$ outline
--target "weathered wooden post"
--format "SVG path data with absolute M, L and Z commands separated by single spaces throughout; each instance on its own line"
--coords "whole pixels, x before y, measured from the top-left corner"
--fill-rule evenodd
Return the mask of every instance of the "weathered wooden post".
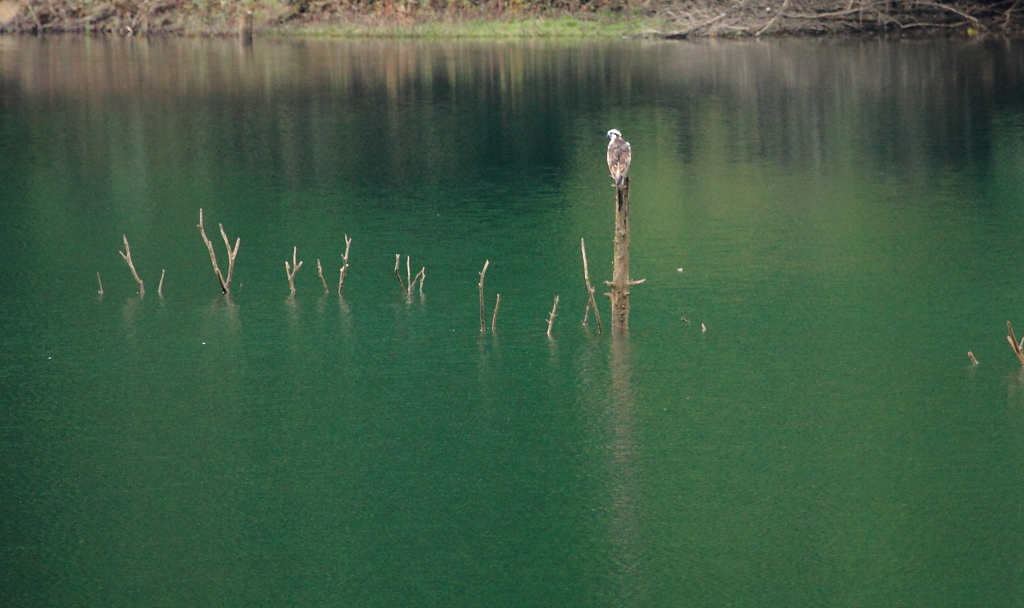
M 630 287 L 643 283 L 646 279 L 634 280 L 629 279 L 629 256 L 630 238 L 629 215 L 629 194 L 630 180 L 627 176 L 622 179 L 622 186 L 616 188 L 616 197 L 612 280 L 604 282 L 611 288 L 611 292 L 605 294 L 611 301 L 613 330 L 623 330 L 628 328 L 630 306 L 629 303 Z

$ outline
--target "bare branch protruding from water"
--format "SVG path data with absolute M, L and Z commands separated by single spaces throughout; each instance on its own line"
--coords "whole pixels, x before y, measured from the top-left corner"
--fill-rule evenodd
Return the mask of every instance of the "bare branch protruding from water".
M 587 324 L 590 310 L 593 309 L 595 313 L 595 319 L 598 327 L 599 333 L 603 333 L 603 328 L 600 317 L 599 310 L 594 297 L 595 290 L 590 281 L 587 258 L 584 239 L 581 237 L 581 247 L 583 263 L 585 282 L 588 293 L 588 304 L 584 319 L 582 323 L 585 327 Z
M 345 252 L 342 256 L 343 264 L 340 270 L 338 289 L 338 295 L 341 296 L 343 292 L 344 284 L 347 274 L 347 270 L 349 266 L 349 253 L 352 240 L 346 233 L 344 237 L 345 239 L 346 247 Z
M 394 274 L 399 282 L 402 292 L 406 299 L 410 300 L 418 280 L 420 284 L 420 293 L 422 296 L 423 282 L 425 275 L 425 266 L 414 277 L 411 273 L 411 256 L 406 255 L 406 267 L 407 275 L 404 282 L 399 272 L 401 254 L 396 254 L 396 262 L 394 270 Z
M 219 224 L 220 232 L 224 241 L 227 252 L 228 260 L 228 272 L 226 278 L 222 273 L 219 267 L 212 243 L 208 238 L 205 232 L 203 221 L 203 210 L 200 208 L 200 217 L 198 226 L 203 240 L 206 245 L 211 258 L 211 262 L 216 276 L 221 287 L 222 293 L 226 295 L 230 294 L 230 286 L 232 278 L 234 265 L 240 243 L 240 238 L 236 238 L 234 247 L 232 248 L 222 224 Z
M 493 313 L 491 326 L 491 330 L 493 333 L 496 329 L 496 321 L 498 314 L 498 312 L 500 305 L 501 294 L 497 294 L 496 298 L 496 302 Z
M 407 293 L 408 290 L 399 273 L 399 270 L 401 254 L 396 254 L 396 260 L 395 264 L 394 273 L 398 281 L 399 281 L 400 287 L 403 293 Z
M 556 312 L 559 301 L 559 297 L 557 294 L 554 299 L 554 303 L 548 319 L 547 335 L 550 339 L 552 337 L 551 335 L 553 323 L 556 316 Z
M 489 265 L 489 259 L 486 260 L 482 270 L 479 274 L 480 280 L 478 284 L 479 292 L 479 303 L 480 325 L 480 331 L 483 332 L 486 330 L 485 319 L 484 290 L 484 283 L 485 275 Z
M 413 289 L 419 281 L 420 289 L 420 295 L 423 295 L 422 289 L 422 285 L 425 274 L 425 267 L 422 267 L 420 271 L 414 276 L 409 284 L 409 289 L 407 293 L 407 297 L 411 297 Z
M 139 293 L 140 297 L 144 297 L 145 293 L 144 285 L 142 280 L 137 273 L 132 260 L 130 248 L 126 235 L 123 235 L 123 240 L 125 249 L 124 253 L 119 251 L 120 255 L 124 258 L 128 265 L 135 280 L 139 287 Z
M 1008 334 L 1007 339 L 1023 367 L 1024 367 L 1024 339 L 1018 342 L 1013 331 L 1011 323 L 1007 320 L 1007 328 Z
M 325 294 L 329 294 L 329 289 L 324 278 L 321 261 L 318 257 L 317 261 L 318 271 L 318 275 L 323 285 Z
M 288 260 L 285 260 L 286 273 L 289 283 L 291 296 L 297 292 L 294 285 L 294 276 L 301 267 L 303 263 L 301 260 L 296 262 L 297 256 L 297 247 L 293 246 L 293 259 L 290 266 Z

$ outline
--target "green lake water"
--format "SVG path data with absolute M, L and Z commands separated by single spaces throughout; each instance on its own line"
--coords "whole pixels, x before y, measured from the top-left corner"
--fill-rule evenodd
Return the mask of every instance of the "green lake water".
M 1024 331 L 1024 46 L 1016 43 L 839 41 L 656 43 L 301 41 L 164 40 L 0 37 L 0 606 L 709 606 L 1021 606 L 1024 599 L 1024 373 L 1005 338 L 1008 319 Z M 603 155 L 610 127 L 632 142 L 632 266 L 631 327 L 621 336 L 580 324 L 587 304 L 579 246 L 584 237 L 604 323 L 610 322 L 602 281 L 610 278 L 614 196 Z M 217 225 L 241 240 L 230 298 L 222 297 L 197 226 L 200 207 L 223 268 L 227 264 Z M 403 298 L 393 272 L 396 253 L 426 271 L 423 293 Z M 501 293 L 496 331 L 479 332 L 478 281 L 486 259 L 487 322 Z M 353 239 L 343 299 L 335 293 L 346 233 Z M 142 298 L 121 255 L 123 233 L 147 290 Z M 295 246 L 302 262 L 291 298 L 284 267 Z M 561 299 L 549 340 L 546 321 L 556 294 Z M 316 271 L 319 258 L 332 293 L 325 294 Z

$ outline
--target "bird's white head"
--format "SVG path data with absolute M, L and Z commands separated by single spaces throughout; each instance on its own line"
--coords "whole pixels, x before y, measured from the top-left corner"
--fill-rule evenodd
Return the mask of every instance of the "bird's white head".
M 620 132 L 616 129 L 612 129 L 608 131 L 606 136 L 610 138 L 613 141 L 618 138 L 622 138 L 621 132 Z

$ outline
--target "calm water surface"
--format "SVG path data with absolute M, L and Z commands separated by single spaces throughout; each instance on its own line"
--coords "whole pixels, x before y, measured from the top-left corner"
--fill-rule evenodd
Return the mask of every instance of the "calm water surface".
M 1016 44 L 785 41 L 729 44 L 309 42 L 259 40 L 251 50 L 223 41 L 4 38 L 0 43 L 0 600 L 3 606 L 1019 606 L 1024 596 L 1024 375 L 1005 339 L 1005 321 L 1024 322 L 1024 47 Z M 633 143 L 633 276 L 648 281 L 633 289 L 630 333 L 616 337 L 580 324 L 587 304 L 578 242 L 585 237 L 595 282 L 610 278 L 613 193 L 604 163 L 605 131 L 614 126 Z M 241 242 L 231 298 L 222 298 L 196 226 L 200 207 L 212 238 L 219 223 Z M 424 293 L 405 300 L 392 271 L 398 252 L 426 271 Z M 477 282 L 486 259 L 487 316 L 501 293 L 497 332 L 479 332 Z M 346 233 L 353 238 L 344 298 L 324 293 L 315 265 L 335 287 Z M 119 252 L 124 233 L 146 288 L 142 298 Z M 283 266 L 295 246 L 303 262 L 291 298 Z M 544 324 L 555 294 L 562 298 L 550 341 Z

